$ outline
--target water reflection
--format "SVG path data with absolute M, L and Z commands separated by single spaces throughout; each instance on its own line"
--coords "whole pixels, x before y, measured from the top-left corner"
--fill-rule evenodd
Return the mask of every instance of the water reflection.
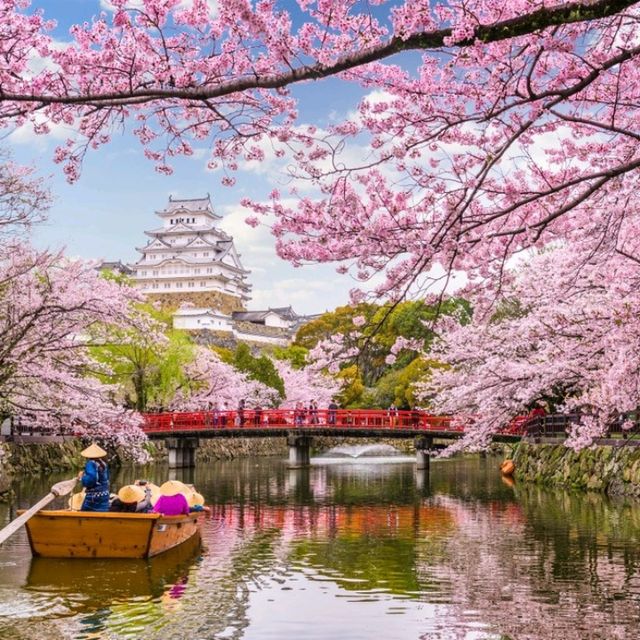
M 517 640 L 633 638 L 640 618 L 640 580 L 639 561 L 640 503 L 630 500 L 609 500 L 600 495 L 563 492 L 503 482 L 493 460 L 469 459 L 432 463 L 430 477 L 416 472 L 411 463 L 319 463 L 306 470 L 290 470 L 279 460 L 217 462 L 178 478 L 195 483 L 213 507 L 202 528 L 204 550 L 184 548 L 148 561 L 72 561 L 30 559 L 24 535 L 0 550 L 0 638 L 42 637 L 43 625 L 54 625 L 61 638 L 238 638 L 259 640 L 288 638 L 323 639 L 330 637 L 403 639 L 499 639 L 503 634 Z M 123 471 L 115 481 L 122 484 L 142 475 L 158 483 L 168 476 L 166 467 Z M 43 492 L 39 484 L 19 486 L 19 501 L 26 502 Z
M 70 611 L 75 613 L 100 608 L 107 602 L 137 598 L 157 598 L 167 591 L 171 594 L 175 594 L 174 586 L 185 583 L 190 569 L 200 556 L 201 550 L 200 539 L 190 539 L 186 543 L 159 556 L 148 560 L 111 559 L 107 560 L 76 559 L 72 561 L 55 558 L 32 558 L 24 589 L 42 594 L 47 594 L 53 598 L 61 597 Z

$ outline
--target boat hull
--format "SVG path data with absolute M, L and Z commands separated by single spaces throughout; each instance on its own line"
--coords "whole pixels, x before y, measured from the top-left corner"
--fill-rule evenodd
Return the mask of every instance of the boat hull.
M 32 552 L 35 557 L 56 558 L 148 558 L 160 554 L 181 544 L 199 534 L 198 517 L 195 513 L 185 516 L 163 516 L 154 513 L 144 514 L 129 513 L 56 511 L 39 512 L 25 523 Z

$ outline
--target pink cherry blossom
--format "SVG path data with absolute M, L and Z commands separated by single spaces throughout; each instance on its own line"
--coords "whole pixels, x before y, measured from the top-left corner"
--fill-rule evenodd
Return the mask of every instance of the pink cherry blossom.
M 528 263 L 513 270 L 505 280 L 501 304 L 488 307 L 478 304 L 471 324 L 462 326 L 450 321 L 442 325 L 442 339 L 435 355 L 450 366 L 435 372 L 429 382 L 422 385 L 422 393 L 431 399 L 433 410 L 456 415 L 473 415 L 468 424 L 469 442 L 483 444 L 495 430 L 505 427 L 514 416 L 525 412 L 539 400 L 554 399 L 556 411 L 577 415 L 576 424 L 569 434 L 568 444 L 576 448 L 589 445 L 623 415 L 637 410 L 637 390 L 640 386 L 640 374 L 637 364 L 640 359 L 640 264 L 619 255 L 602 260 L 592 254 L 589 242 L 556 248 L 533 257 Z

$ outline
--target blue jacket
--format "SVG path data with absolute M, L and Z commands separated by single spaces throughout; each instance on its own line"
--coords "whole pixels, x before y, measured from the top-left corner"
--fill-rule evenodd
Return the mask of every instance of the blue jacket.
M 82 484 L 86 491 L 86 495 L 81 510 L 84 511 L 109 511 L 109 472 L 108 467 L 104 461 L 91 459 L 86 461 L 84 472 L 81 479 Z

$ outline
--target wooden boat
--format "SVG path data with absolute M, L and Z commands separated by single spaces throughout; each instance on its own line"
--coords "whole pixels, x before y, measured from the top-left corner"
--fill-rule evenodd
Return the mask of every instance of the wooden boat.
M 86 512 L 59 510 L 42 510 L 26 522 L 27 534 L 33 555 L 37 557 L 55 558 L 148 558 L 160 554 L 181 544 L 199 534 L 198 514 L 194 513 L 184 516 L 164 516 L 154 513 Z

